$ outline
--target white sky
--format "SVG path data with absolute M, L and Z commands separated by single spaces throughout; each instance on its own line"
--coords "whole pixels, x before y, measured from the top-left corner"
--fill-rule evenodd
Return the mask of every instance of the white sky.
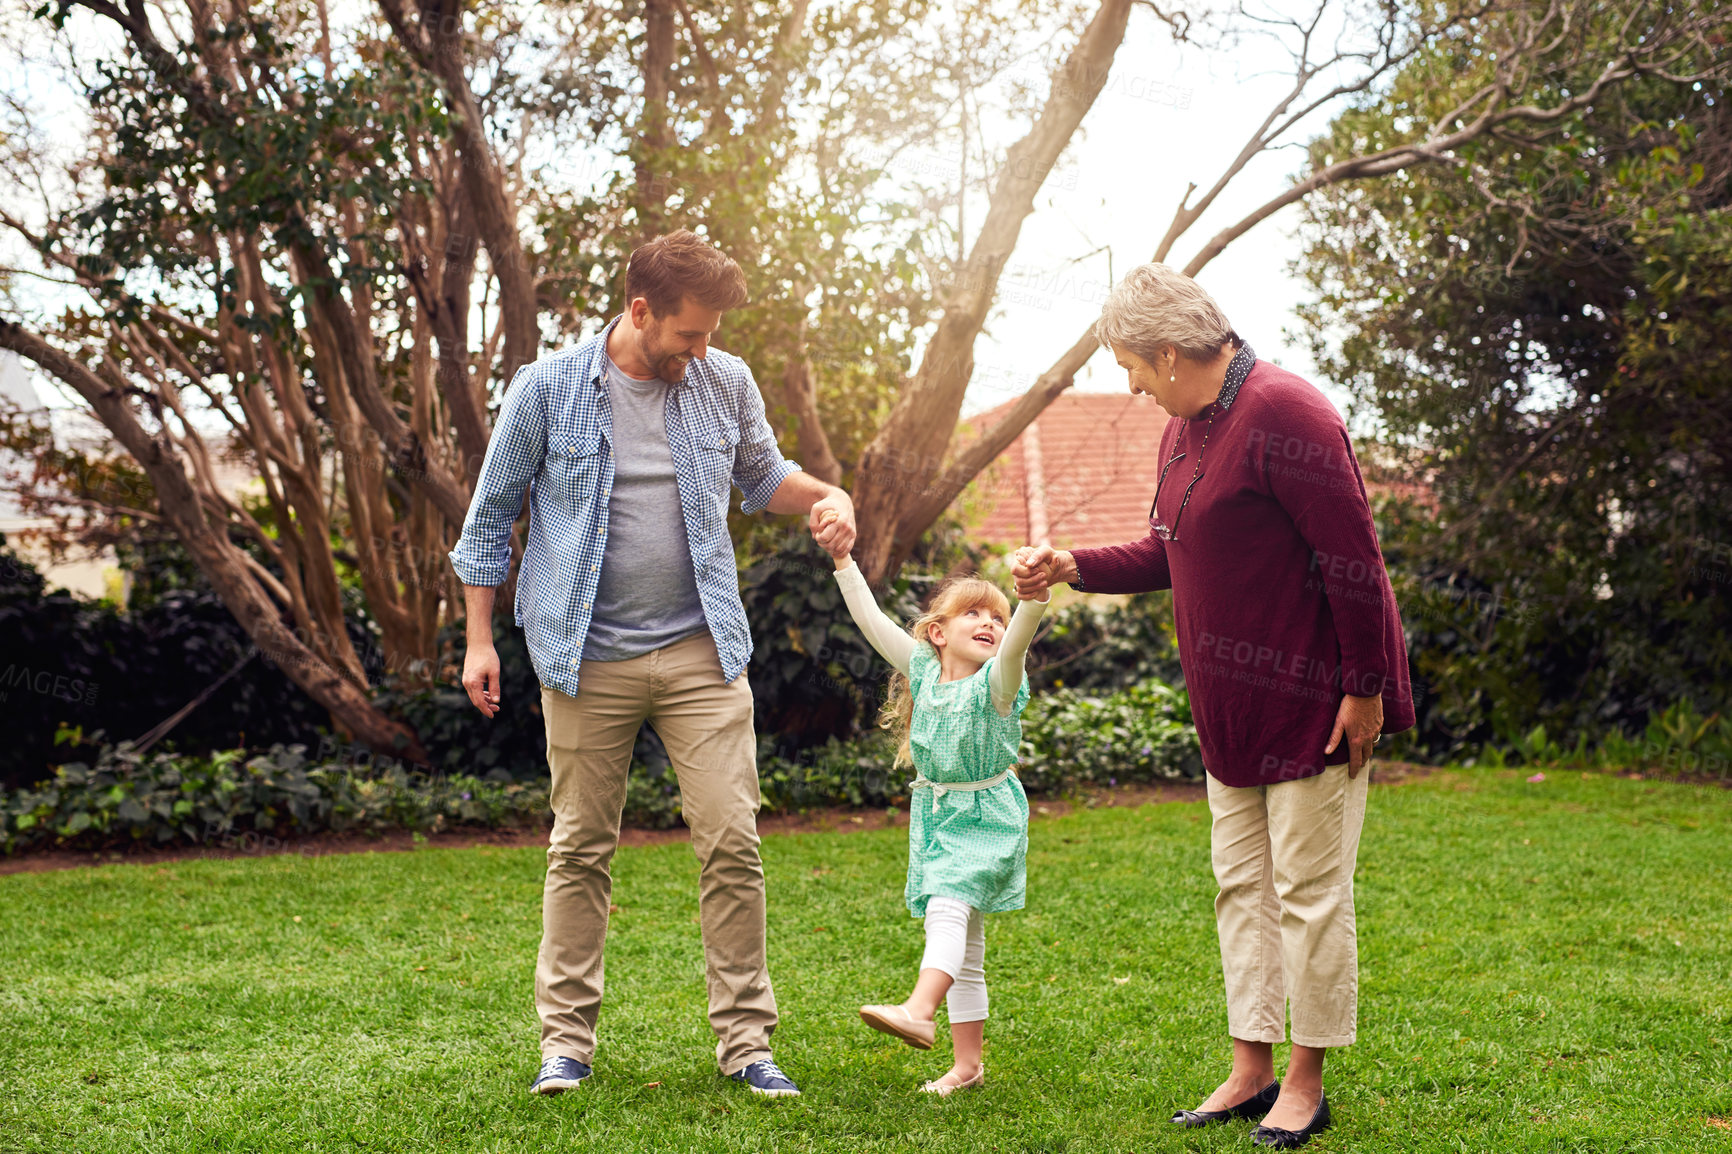
M 1009 400 L 1056 360 L 1097 317 L 1107 281 L 1107 253 L 1068 263 L 1102 245 L 1110 245 L 1114 276 L 1152 258 L 1189 181 L 1207 190 L 1292 83 L 1287 55 L 1271 40 L 1252 40 L 1230 53 L 1180 48 L 1148 13 L 1137 10 L 1104 90 L 1060 166 L 1049 176 L 1026 223 L 1011 267 L 1021 275 L 1004 281 L 1000 308 L 976 348 L 977 370 L 963 411 L 971 414 Z M 1298 254 L 1295 208 L 1288 208 L 1239 238 L 1197 275 L 1258 354 L 1311 380 L 1344 409 L 1346 393 L 1317 378 L 1304 340 L 1288 340 L 1283 331 L 1299 329 L 1294 309 L 1310 292 L 1287 267 Z M 1266 152 L 1247 167 L 1176 245 L 1168 263 L 1181 269 L 1210 237 L 1283 189 L 1304 158 L 1299 148 Z M 1124 373 L 1103 350 L 1078 374 L 1077 389 L 1115 392 L 1125 388 Z M 1327 109 L 1287 139 L 1300 145 L 1327 125 Z M 992 125 L 992 135 L 1002 138 L 1026 131 L 1023 125 Z
M 1271 40 L 1250 40 L 1232 51 L 1180 47 L 1149 13 L 1137 9 L 1105 88 L 1057 169 L 1047 177 L 1000 287 L 999 304 L 976 348 L 976 373 L 963 409 L 967 415 L 992 407 L 1021 392 L 1093 322 L 1108 286 L 1108 252 L 1075 259 L 1107 245 L 1114 276 L 1151 257 L 1189 180 L 1207 188 L 1291 82 L 1287 55 Z M 1240 238 L 1198 276 L 1260 355 L 1311 379 L 1342 408 L 1344 393 L 1316 377 L 1307 349 L 1283 333 L 1298 326 L 1293 310 L 1307 291 L 1286 267 L 1298 251 L 1291 208 Z M 1250 164 L 1176 247 L 1169 261 L 1179 268 L 1215 233 L 1284 187 L 1303 155 L 1293 148 L 1266 153 Z M 68 140 L 77 139 L 78 100 L 41 66 L 22 69 L 10 81 L 43 105 L 64 111 Z M 1077 377 L 1079 390 L 1120 391 L 1124 374 L 1100 351 Z M 955 169 L 955 140 L 947 157 L 936 151 L 899 160 L 924 183 L 939 184 Z M 1027 121 L 998 116 L 987 123 L 987 138 L 1000 149 L 1027 131 Z M 33 373 L 40 394 L 54 408 L 68 403 L 40 374 Z M 1325 125 L 1327 110 L 1289 139 L 1297 145 Z M 968 228 L 977 229 L 985 208 L 983 196 L 970 199 Z M 46 286 L 16 285 L 23 296 Z

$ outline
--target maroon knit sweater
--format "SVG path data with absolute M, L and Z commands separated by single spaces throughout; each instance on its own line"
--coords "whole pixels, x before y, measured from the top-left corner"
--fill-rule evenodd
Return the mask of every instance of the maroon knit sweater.
M 1343 694 L 1383 697 L 1385 735 L 1405 730 L 1416 722 L 1402 626 L 1380 551 L 1364 486 L 1342 418 L 1314 385 L 1259 359 L 1226 409 L 1215 401 L 1195 419 L 1169 421 L 1159 450 L 1162 465 L 1181 449 L 1158 492 L 1159 520 L 1178 531 L 1172 542 L 1151 534 L 1138 542 L 1073 551 L 1082 591 L 1128 593 L 1172 588 L 1180 656 L 1207 771 L 1225 785 L 1243 787 L 1308 777 L 1349 758 L 1345 737 L 1331 755 L 1324 753 Z M 1180 508 L 1212 416 L 1201 472 L 1181 517 Z

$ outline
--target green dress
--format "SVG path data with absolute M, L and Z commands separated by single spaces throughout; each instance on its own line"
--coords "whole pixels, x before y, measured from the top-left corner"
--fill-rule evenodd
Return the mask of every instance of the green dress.
M 931 896 L 954 898 L 986 913 L 1020 909 L 1025 903 L 1028 806 L 1023 787 L 1013 774 L 997 785 L 980 791 L 945 791 L 934 806 L 934 791 L 923 787 L 910 794 L 909 865 L 904 898 L 913 917 L 923 917 Z M 940 683 L 940 663 L 929 644 L 916 643 L 908 664 L 913 707 L 910 741 L 914 763 L 923 776 L 936 783 L 978 781 L 990 778 L 1016 763 L 1022 735 L 1021 716 L 1031 694 L 1025 675 L 1008 718 L 1000 715 L 992 704 L 989 677 L 995 656 L 971 677 Z

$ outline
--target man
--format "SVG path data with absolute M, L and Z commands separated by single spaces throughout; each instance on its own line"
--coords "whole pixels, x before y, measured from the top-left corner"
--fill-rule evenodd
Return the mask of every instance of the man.
M 463 680 L 474 705 L 490 718 L 500 709 L 500 668 L 491 628 L 495 589 L 509 573 L 509 532 L 529 488 L 531 516 L 515 607 L 541 687 L 554 814 L 536 980 L 543 1063 L 530 1090 L 549 1095 L 577 1086 L 591 1074 L 603 982 L 603 949 L 611 895 L 610 863 L 617 843 L 632 747 L 643 721 L 652 723 L 669 752 L 701 870 L 700 907 L 712 1025 L 721 1073 L 769 1096 L 797 1096 L 798 1088 L 772 1061 L 769 1039 L 778 1018 L 766 961 L 765 887 L 755 823 L 759 802 L 752 695 L 744 672 L 752 651 L 727 524 L 730 482 L 742 489 L 745 512 L 804 513 L 825 548 L 850 546 L 856 527 L 850 498 L 781 457 L 750 370 L 741 359 L 708 347 L 725 311 L 746 302 L 745 278 L 736 263 L 692 232 L 681 230 L 642 245 L 627 262 L 626 311 L 597 336 L 519 370 L 507 392 L 452 562 L 465 587 L 468 645 Z

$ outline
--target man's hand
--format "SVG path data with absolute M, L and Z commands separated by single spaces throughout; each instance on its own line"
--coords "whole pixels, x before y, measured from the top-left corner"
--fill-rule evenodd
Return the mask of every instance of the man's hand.
M 1052 585 L 1075 582 L 1077 571 L 1073 555 L 1067 550 L 1054 550 L 1050 544 L 1044 542 L 1039 545 L 1019 548 L 1012 556 L 1012 571 L 1017 597 L 1024 600 L 1044 600 L 1046 592 Z
M 491 644 L 482 649 L 472 645 L 467 647 L 462 682 L 473 704 L 489 719 L 499 712 L 501 669 L 500 662 L 495 648 Z
M 1349 744 L 1348 774 L 1350 779 L 1355 778 L 1360 769 L 1371 759 L 1373 747 L 1382 733 L 1383 709 L 1381 696 L 1362 697 L 1345 695 L 1341 703 L 1332 733 L 1324 753 L 1332 753 L 1345 735 Z
M 846 557 L 850 554 L 857 535 L 854 510 L 851 500 L 845 491 L 835 488 L 826 496 L 813 503 L 809 515 L 809 527 L 815 540 L 834 558 Z
M 466 649 L 462 682 L 472 702 L 485 717 L 492 718 L 498 713 L 501 696 L 501 665 L 493 643 L 492 626 L 492 611 L 496 590 L 491 587 L 465 585 L 466 633 Z
M 814 538 L 833 558 L 850 554 L 856 538 L 855 514 L 851 499 L 846 492 L 802 471 L 797 471 L 784 478 L 764 508 L 770 513 L 781 515 L 808 513 L 808 526 Z

